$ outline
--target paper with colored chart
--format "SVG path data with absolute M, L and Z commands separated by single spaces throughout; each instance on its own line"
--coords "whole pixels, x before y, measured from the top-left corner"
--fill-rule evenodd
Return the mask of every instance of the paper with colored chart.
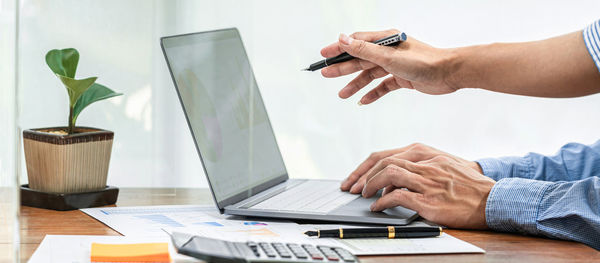
M 308 230 L 360 227 L 364 226 L 332 224 L 326 225 L 302 225 L 289 221 L 273 221 L 251 220 L 241 217 L 220 215 L 215 207 L 176 205 L 171 206 L 110 207 L 81 209 L 82 211 L 95 218 L 120 233 L 127 236 L 166 236 L 165 231 L 186 233 L 225 240 L 242 242 L 250 240 L 255 241 L 264 241 L 336 246 L 344 247 L 355 255 L 402 254 L 470 253 L 485 253 L 482 249 L 444 233 L 441 237 L 428 238 L 392 239 L 382 238 L 344 239 L 336 239 L 307 237 L 303 233 Z M 427 224 L 421 221 L 415 221 L 411 225 Z
M 106 207 L 81 209 L 81 211 L 96 219 L 116 231 L 126 236 L 165 236 L 163 229 L 168 228 L 173 230 L 200 227 L 214 228 L 229 227 L 255 228 L 262 226 L 284 224 L 296 224 L 290 221 L 278 220 L 251 220 L 242 217 L 234 216 L 221 215 L 217 209 L 213 206 L 185 205 L 169 205 L 165 206 L 146 206 L 124 207 Z

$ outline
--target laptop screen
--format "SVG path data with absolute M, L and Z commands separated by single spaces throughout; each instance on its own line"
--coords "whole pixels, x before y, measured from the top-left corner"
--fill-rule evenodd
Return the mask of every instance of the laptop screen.
M 241 200 L 287 179 L 287 173 L 246 53 L 237 29 L 220 30 L 161 38 L 164 53 L 198 151 L 210 184 L 215 199 L 219 207 Z

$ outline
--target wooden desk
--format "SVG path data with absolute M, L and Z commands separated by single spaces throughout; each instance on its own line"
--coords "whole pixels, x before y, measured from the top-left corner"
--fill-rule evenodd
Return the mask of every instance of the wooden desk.
M 487 250 L 486 254 L 428 255 L 391 256 L 360 257 L 362 262 L 417 262 L 421 263 L 446 261 L 451 262 L 583 262 L 600 261 L 600 252 L 585 245 L 573 242 L 555 240 L 511 234 L 507 234 L 484 231 L 448 230 L 449 234 Z M 21 260 L 25 261 L 30 257 L 46 234 L 112 235 L 120 235 L 101 223 L 79 211 L 72 211 L 62 212 L 26 207 L 21 207 Z M 117 206 L 146 205 L 201 204 L 212 204 L 212 197 L 207 189 L 153 189 L 127 188 L 121 190 Z M 7 261 L 7 255 L 0 255 L 0 261 Z M 8 248 L 9 244 L 0 244 L 0 245 Z

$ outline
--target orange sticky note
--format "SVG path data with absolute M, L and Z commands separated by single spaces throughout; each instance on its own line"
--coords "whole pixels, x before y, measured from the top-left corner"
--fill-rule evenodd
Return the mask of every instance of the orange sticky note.
M 168 243 L 149 243 L 127 244 L 109 244 L 91 243 L 91 262 L 167 262 L 165 263 L 171 262 L 168 247 Z

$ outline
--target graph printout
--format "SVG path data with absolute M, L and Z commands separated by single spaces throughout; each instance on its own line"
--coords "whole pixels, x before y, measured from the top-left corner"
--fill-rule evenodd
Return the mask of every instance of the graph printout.
M 169 229 L 173 230 L 203 227 L 212 228 L 235 227 L 243 227 L 248 229 L 267 226 L 275 224 L 289 223 L 289 221 L 260 221 L 250 220 L 234 216 L 221 215 L 217 209 L 213 206 L 183 205 L 173 205 L 171 206 L 148 206 L 126 207 L 107 207 L 80 209 L 80 210 L 125 236 L 161 236 L 165 235 L 164 229 Z

